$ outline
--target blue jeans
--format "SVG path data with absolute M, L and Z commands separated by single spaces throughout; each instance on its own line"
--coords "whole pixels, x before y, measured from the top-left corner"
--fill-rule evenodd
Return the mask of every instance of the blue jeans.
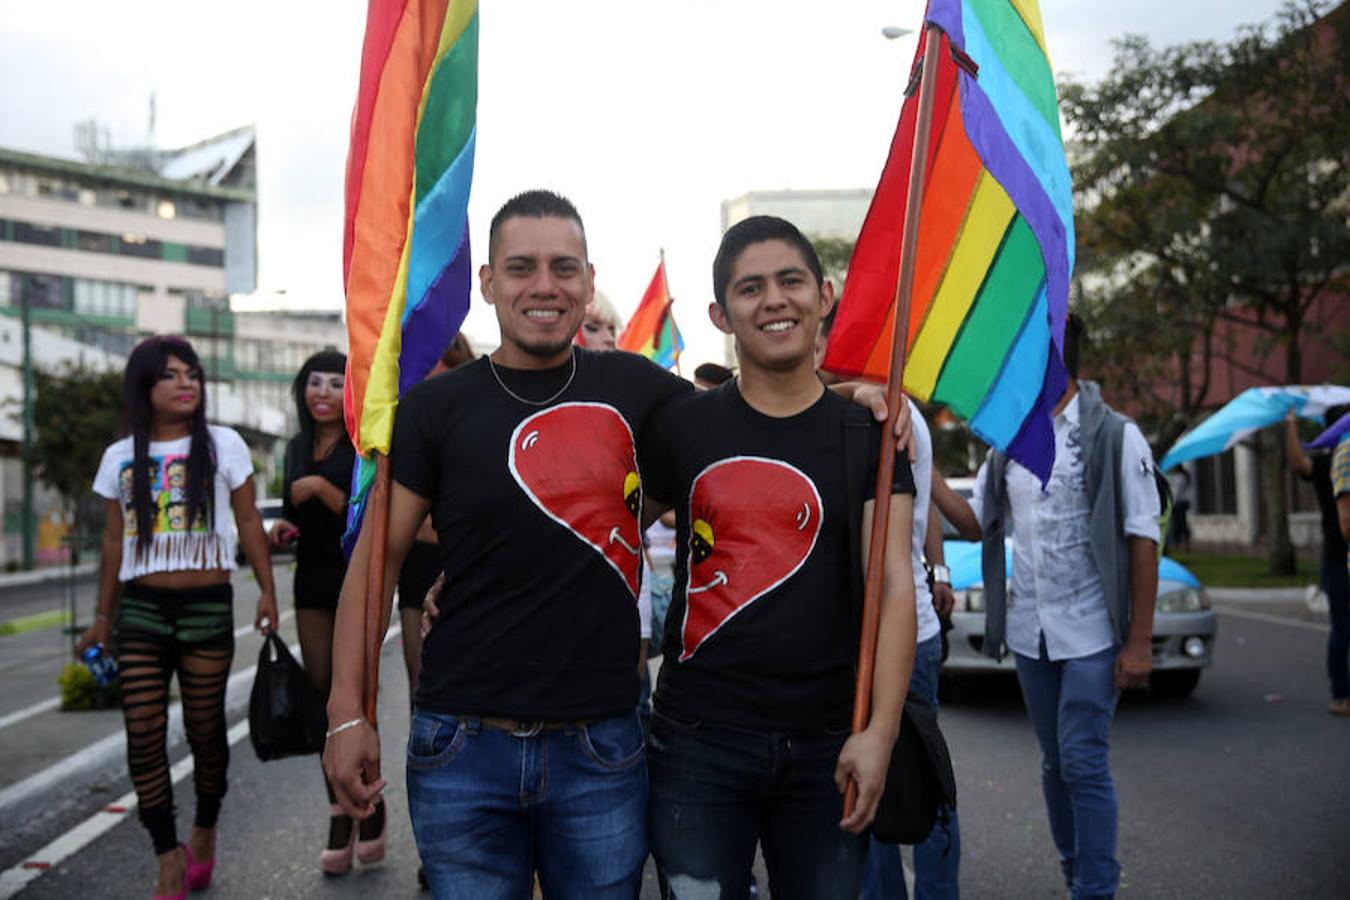
M 521 737 L 484 725 L 475 717 L 461 718 L 417 710 L 411 724 L 407 756 L 407 781 L 410 813 L 417 845 L 434 898 L 529 898 L 535 871 L 546 896 L 553 898 L 638 898 L 647 848 L 646 822 L 647 782 L 641 730 L 635 713 L 576 727 Z
M 651 835 L 653 855 L 676 900 L 737 900 L 747 897 L 757 842 L 761 845 L 774 900 L 857 900 L 867 849 L 867 838 L 840 830 L 842 799 L 832 778 L 847 732 L 761 733 L 674 719 L 655 709 L 648 751 L 651 776 Z
M 1109 648 L 1086 657 L 1050 662 L 1042 637 L 1039 660 L 1015 654 L 1018 676 L 1027 709 L 1042 752 L 1042 785 L 1053 839 L 1059 852 L 1064 875 L 1074 900 L 1113 897 L 1118 887 L 1120 867 L 1115 857 L 1118 810 L 1117 797 L 1109 767 L 1109 730 L 1119 694 L 1114 678 L 1114 665 L 1119 649 Z
M 956 811 L 952 809 L 950 821 L 945 825 L 940 821 L 936 823 L 928 838 L 914 847 L 915 891 L 916 900 L 955 900 L 959 895 L 958 882 L 960 849 L 959 828 Z M 872 839 L 865 873 L 862 896 L 864 900 L 906 900 L 907 894 L 900 851 L 898 845 L 884 844 Z M 938 678 L 941 665 L 941 635 L 917 643 L 915 660 L 910 682 L 910 691 L 930 702 L 936 711 L 938 704 Z

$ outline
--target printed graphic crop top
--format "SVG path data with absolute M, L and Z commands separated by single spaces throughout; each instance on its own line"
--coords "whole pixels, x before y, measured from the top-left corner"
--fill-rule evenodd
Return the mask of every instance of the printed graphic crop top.
M 238 539 L 229 496 L 253 474 L 252 460 L 247 446 L 233 429 L 212 425 L 208 428 L 214 444 L 217 471 L 205 510 L 191 526 L 187 521 L 187 477 L 190 436 L 170 441 L 151 441 L 148 447 L 152 501 L 158 513 L 152 525 L 154 542 L 144 554 L 137 555 L 138 522 L 132 500 L 133 438 L 125 437 L 106 448 L 93 484 L 94 492 L 107 499 L 120 501 L 123 510 L 124 532 L 119 581 L 126 582 L 143 575 L 167 571 L 219 569 L 234 570 Z

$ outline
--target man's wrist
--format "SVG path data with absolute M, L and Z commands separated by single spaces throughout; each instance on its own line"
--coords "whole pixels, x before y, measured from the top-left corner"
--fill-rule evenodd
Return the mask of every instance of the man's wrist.
M 929 565 L 929 571 L 933 581 L 936 584 L 951 584 L 951 577 L 949 568 L 945 564 L 939 563 Z

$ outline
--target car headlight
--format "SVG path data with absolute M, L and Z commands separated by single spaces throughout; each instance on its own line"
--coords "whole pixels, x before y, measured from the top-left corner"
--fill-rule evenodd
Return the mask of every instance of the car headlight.
M 1184 613 L 1204 610 L 1210 607 L 1208 598 L 1203 589 L 1187 587 L 1181 589 L 1167 592 L 1158 596 L 1156 603 L 1156 611 L 1162 613 Z
M 965 610 L 968 612 L 984 612 L 986 608 L 985 599 L 985 594 L 983 588 L 970 588 L 965 593 Z

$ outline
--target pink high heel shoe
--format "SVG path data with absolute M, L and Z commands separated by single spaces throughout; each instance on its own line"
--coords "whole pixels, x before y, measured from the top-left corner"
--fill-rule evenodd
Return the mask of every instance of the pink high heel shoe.
M 369 818 L 358 824 L 357 832 L 368 831 L 378 826 L 378 834 L 371 838 L 359 838 L 355 849 L 357 859 L 364 865 L 369 865 L 383 861 L 386 850 L 386 808 L 382 799 L 378 804 L 375 813 Z
M 356 845 L 357 829 L 355 822 L 349 822 L 349 835 L 346 845 L 340 848 L 334 849 L 325 848 L 321 854 L 321 869 L 325 875 L 339 876 L 344 875 L 351 869 L 353 853 Z M 330 806 L 330 818 L 346 817 L 341 807 L 335 804 Z
M 197 861 L 188 845 L 184 843 L 183 848 L 186 856 L 185 891 L 200 891 L 208 888 L 212 877 L 214 865 L 214 858 L 204 861 Z

